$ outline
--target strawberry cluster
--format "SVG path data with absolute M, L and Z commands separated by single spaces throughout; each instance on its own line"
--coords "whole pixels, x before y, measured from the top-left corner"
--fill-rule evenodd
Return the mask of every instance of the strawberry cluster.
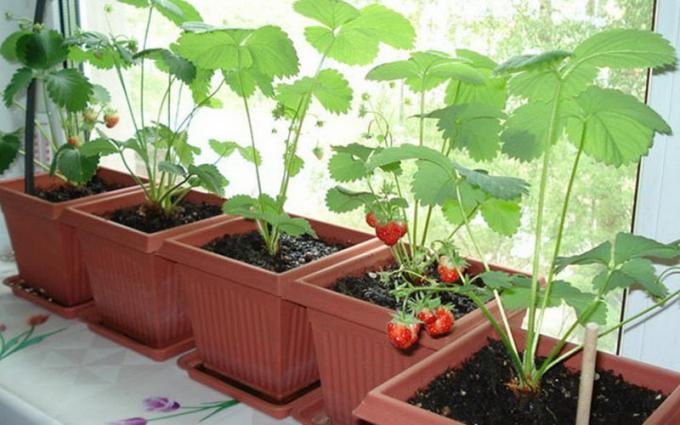
M 369 226 L 375 229 L 376 236 L 388 246 L 394 246 L 408 231 L 407 224 L 397 220 L 388 220 L 387 222 L 383 223 L 378 220 L 374 213 L 370 212 L 366 216 L 366 221 Z
M 455 322 L 454 316 L 451 310 L 448 306 L 440 305 L 433 306 L 423 305 L 419 310 L 415 317 L 400 311 L 394 316 L 393 320 L 388 323 L 387 328 L 388 339 L 395 347 L 402 350 L 406 350 L 415 345 L 419 338 L 421 327 L 424 327 L 427 333 L 432 337 L 440 337 L 450 332 Z

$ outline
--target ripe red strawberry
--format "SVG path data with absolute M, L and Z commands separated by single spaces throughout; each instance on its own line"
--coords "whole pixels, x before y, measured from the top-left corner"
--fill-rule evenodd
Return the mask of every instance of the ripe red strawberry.
M 441 257 L 440 255 L 437 271 L 440 277 L 440 280 L 445 283 L 451 283 L 455 282 L 459 280 L 461 271 L 464 266 L 464 261 L 460 260 L 450 260 L 448 256 L 442 255 Z
M 118 123 L 119 122 L 119 118 L 118 114 L 114 111 L 108 111 L 104 116 L 104 118 L 105 124 L 107 128 L 111 128 L 115 127 Z
M 79 140 L 77 136 L 69 136 L 67 140 L 67 143 L 70 145 L 78 147 L 80 144 Z
M 412 316 L 408 316 L 404 314 L 397 314 L 394 318 L 387 326 L 387 330 L 388 338 L 393 345 L 397 348 L 403 350 L 409 349 L 411 347 L 418 341 L 421 324 Z
M 375 226 L 376 232 L 376 236 L 388 246 L 392 246 L 396 244 L 402 236 L 403 237 L 407 232 L 407 225 L 404 223 L 396 221 L 391 221 L 385 224 L 379 224 Z
M 379 223 L 377 218 L 373 212 L 369 212 L 366 216 L 366 223 L 372 228 L 376 228 L 376 227 Z
M 453 326 L 454 322 L 454 318 L 453 314 L 448 307 L 440 306 L 434 311 L 435 320 L 425 325 L 425 328 L 428 334 L 433 337 L 436 337 L 444 335 L 450 332 Z
M 422 322 L 426 325 L 427 325 L 435 321 L 437 318 L 433 312 L 430 308 L 425 307 L 423 308 L 417 312 L 416 317 Z

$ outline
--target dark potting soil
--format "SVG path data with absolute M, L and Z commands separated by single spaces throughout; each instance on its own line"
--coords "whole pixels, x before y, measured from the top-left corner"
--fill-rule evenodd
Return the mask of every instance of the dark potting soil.
M 237 260 L 268 270 L 280 273 L 293 269 L 335 253 L 347 247 L 340 244 L 330 244 L 307 235 L 293 237 L 286 234 L 280 235 L 280 248 L 278 254 L 273 256 L 268 253 L 264 241 L 258 232 L 253 231 L 249 233 L 230 235 L 217 239 L 202 247 L 209 251 Z
M 426 388 L 418 390 L 408 403 L 470 425 L 574 425 L 579 387 L 579 374 L 570 371 L 562 365 L 557 366 L 545 374 L 539 394 L 532 396 L 523 395 L 520 400 L 506 385 L 512 380 L 511 363 L 501 343 L 493 341 L 469 359 L 458 369 L 449 369 L 430 383 Z M 625 382 L 621 376 L 608 371 L 597 371 L 594 389 L 590 425 L 641 425 L 665 399 L 662 394 Z
M 158 207 L 147 205 L 141 205 L 120 209 L 111 213 L 108 218 L 117 223 L 148 233 L 152 233 L 173 228 L 182 225 L 191 223 L 222 214 L 222 210 L 220 206 L 203 203 L 194 203 L 183 200 L 169 215 Z
M 100 177 L 95 175 L 88 183 L 80 187 L 67 184 L 44 188 L 38 188 L 36 195 L 38 197 L 49 202 L 56 203 L 68 201 L 119 189 L 121 188 L 121 186 L 104 182 Z
M 396 274 L 387 286 L 382 283 L 378 275 L 374 272 L 369 272 L 359 276 L 347 276 L 336 281 L 332 289 L 336 292 L 369 302 L 377 305 L 395 310 L 399 309 L 401 306 L 390 292 L 397 282 Z M 477 308 L 473 301 L 469 298 L 464 296 L 447 292 L 440 294 L 440 299 L 443 303 L 451 306 L 455 318 L 459 318 L 473 311 Z M 438 278 L 435 267 L 431 272 L 434 278 Z M 394 269 L 394 267 L 385 268 L 385 271 L 389 271 Z

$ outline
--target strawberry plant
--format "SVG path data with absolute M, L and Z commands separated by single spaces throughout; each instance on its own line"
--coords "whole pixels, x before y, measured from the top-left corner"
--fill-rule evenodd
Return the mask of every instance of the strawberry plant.
M 454 242 L 457 232 L 479 214 L 493 230 L 503 235 L 512 235 L 520 225 L 520 200 L 527 191 L 527 184 L 520 179 L 490 175 L 487 171 L 469 169 L 455 159 L 492 160 L 500 151 L 500 133 L 506 99 L 506 78 L 493 75 L 493 70 L 497 65 L 489 58 L 469 50 L 459 50 L 455 56 L 433 51 L 413 52 L 408 59 L 379 65 L 368 73 L 367 79 L 378 81 L 401 81 L 418 96 L 418 144 L 396 143 L 388 120 L 371 106 L 369 96 L 365 94 L 360 116 L 369 118 L 369 127 L 366 136 L 372 143 L 355 143 L 345 146 L 336 146 L 328 167 L 331 177 L 342 184 L 362 182 L 364 190 L 355 190 L 339 185 L 327 192 L 326 203 L 331 211 L 342 213 L 364 208 L 367 224 L 375 229 L 376 236 L 390 247 L 397 264 L 397 269 L 380 273 L 384 283 L 397 281 L 395 289 L 414 288 L 431 283 L 437 286 L 449 286 L 460 279 L 467 265 L 458 254 Z M 425 307 L 433 311 L 432 302 L 440 303 L 430 295 L 421 293 L 416 296 L 399 292 L 395 294 L 402 307 L 401 314 L 417 315 Z M 453 324 L 453 316 L 445 305 L 436 310 L 443 318 L 425 329 L 437 336 L 447 333 Z M 447 83 L 446 107 L 433 111 L 426 110 L 426 94 Z M 430 236 L 431 218 L 435 213 L 443 215 L 451 225 L 451 232 L 433 241 Z M 464 280 L 460 281 L 465 291 L 475 294 L 482 302 L 498 294 Z M 427 120 L 434 120 L 443 137 L 433 142 L 426 141 L 425 128 Z M 408 187 L 402 184 L 403 174 L 412 166 L 416 166 Z
M 581 349 L 581 344 L 564 352 L 568 339 L 583 325 L 591 321 L 605 325 L 607 312 L 606 295 L 614 291 L 637 286 L 656 300 L 653 305 L 630 318 L 603 329 L 600 337 L 613 332 L 675 299 L 680 291 L 670 292 L 663 283 L 664 279 L 680 270 L 680 266 L 672 266 L 659 273 L 655 270 L 654 262 L 673 260 L 680 255 L 680 242 L 662 243 L 640 236 L 624 233 L 579 255 L 561 257 L 561 243 L 568 217 L 574 184 L 579 174 L 579 164 L 585 154 L 605 166 L 617 167 L 639 161 L 650 149 L 655 133 L 669 134 L 671 130 L 667 123 L 647 105 L 617 90 L 598 86 L 596 78 L 601 69 L 639 69 L 663 67 L 675 63 L 676 53 L 665 39 L 653 32 L 621 29 L 602 32 L 582 42 L 572 51 L 556 50 L 513 58 L 495 68 L 495 74 L 509 77 L 509 92 L 521 102 L 505 122 L 502 134 L 503 152 L 522 162 L 542 160 L 535 225 L 532 277 L 493 272 L 478 276 L 488 288 L 501 293 L 501 310 L 527 308 L 527 337 L 524 347 L 517 346 L 511 329 L 492 316 L 476 296 L 471 296 L 491 323 L 510 356 L 515 373 L 510 387 L 524 394 L 537 392 L 546 372 Z M 536 355 L 546 309 L 563 303 L 574 310 L 576 318 L 563 334 L 545 359 L 537 360 Z M 568 182 L 548 181 L 549 169 L 565 160 L 551 156 L 555 143 L 571 143 L 575 148 Z M 595 266 L 591 291 L 582 291 L 559 276 L 564 269 L 585 265 Z M 547 190 L 561 190 L 564 197 L 554 234 L 548 234 L 549 222 L 543 215 Z M 395 292 L 403 298 L 418 293 L 434 294 L 446 291 L 459 291 L 475 280 L 462 275 L 463 285 L 458 287 L 427 286 L 398 288 Z M 555 245 L 549 253 L 542 252 L 541 244 L 545 237 L 552 237 Z M 469 239 L 476 248 L 473 232 L 468 232 Z M 465 228 L 471 219 L 462 213 Z M 539 276 L 545 276 L 544 285 L 539 284 Z M 548 259 L 546 269 L 541 269 L 544 259 Z
M 316 24 L 305 29 L 305 37 L 309 44 L 321 54 L 313 75 L 299 77 L 291 82 L 274 84 L 276 79 L 296 76 L 299 71 L 298 57 L 293 45 L 285 32 L 274 26 L 265 26 L 254 30 L 236 29 L 196 25 L 184 26 L 187 31 L 178 42 L 176 51 L 203 72 L 221 72 L 231 90 L 243 100 L 243 109 L 250 133 L 250 147 L 244 148 L 231 142 L 213 142 L 214 148 L 219 151 L 238 149 L 252 153 L 257 152 L 257 137 L 252 120 L 249 99 L 257 90 L 277 103 L 274 116 L 287 121 L 288 131 L 284 141 L 284 168 L 277 195 L 271 196 L 263 191 L 259 159 L 253 162 L 258 196 L 236 195 L 224 204 L 224 212 L 256 220 L 261 235 L 270 254 L 274 255 L 278 252 L 280 235 L 284 233 L 294 236 L 306 234 L 314 235 L 314 231 L 306 220 L 291 217 L 284 211 L 291 179 L 297 175 L 305 164 L 297 154 L 306 121 L 315 102 L 326 111 L 335 115 L 349 112 L 353 95 L 351 87 L 341 72 L 325 65 L 330 60 L 349 65 L 367 65 L 377 57 L 381 43 L 403 50 L 412 46 L 415 34 L 409 22 L 396 12 L 377 4 L 370 5 L 359 9 L 341 0 L 298 0 L 294 5 L 294 10 Z
M 169 215 L 192 189 L 199 186 L 221 196 L 228 182 L 219 172 L 215 163 L 234 151 L 222 150 L 216 162 L 196 165 L 194 159 L 202 150 L 189 143 L 188 131 L 195 114 L 203 107 L 216 107 L 220 105 L 213 97 L 225 82 L 225 78 L 212 90 L 212 73 L 197 69 L 192 63 L 177 54 L 175 43 L 168 48 L 148 47 L 148 35 L 156 12 L 178 26 L 201 20 L 201 16 L 190 3 L 183 0 L 121 0 L 121 2 L 146 10 L 147 17 L 141 51 L 136 40 L 124 36 L 94 32 L 81 32 L 71 39 L 70 59 L 77 62 L 86 62 L 99 69 L 114 70 L 124 96 L 130 121 L 134 128 L 134 135 L 127 140 L 116 140 L 100 132 L 98 138 L 90 144 L 84 155 L 119 155 L 127 170 L 143 190 L 148 203 Z M 167 81 L 155 116 L 149 117 L 146 113 L 145 95 L 148 89 L 146 76 L 148 62 L 153 62 L 158 71 L 166 75 Z M 139 100 L 139 110 L 133 107 L 131 92 L 134 88 L 130 87 L 126 74 L 135 67 L 140 71 Z M 144 184 L 141 178 L 129 164 L 128 152 L 134 154 L 143 164 L 148 184 Z M 191 111 L 183 117 L 180 113 L 181 92 L 186 89 L 191 92 L 193 103 Z M 103 120 L 107 128 L 115 127 L 121 119 L 115 110 L 105 110 Z
M 35 160 L 35 164 L 73 186 L 80 186 L 89 182 L 96 172 L 99 155 L 84 155 L 82 150 L 88 148 L 98 125 L 103 124 L 102 113 L 110 101 L 110 96 L 106 89 L 89 81 L 79 69 L 62 66 L 68 60 L 69 42 L 58 32 L 26 20 L 19 20 L 19 30 L 10 34 L 3 42 L 0 51 L 6 61 L 20 65 L 3 92 L 4 105 L 25 111 L 25 106 L 17 99 L 26 92 L 31 82 L 35 81 L 41 91 L 47 121 L 46 126 L 36 119 L 34 124 L 39 133 L 48 142 L 53 153 L 51 166 Z M 19 154 L 24 154 L 20 140 L 21 130 L 8 133 L 0 133 L 0 173 L 4 172 L 14 161 Z

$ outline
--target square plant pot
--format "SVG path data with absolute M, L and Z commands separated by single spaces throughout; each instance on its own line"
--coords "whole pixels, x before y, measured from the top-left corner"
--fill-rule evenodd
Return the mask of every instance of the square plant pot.
M 133 179 L 128 174 L 100 167 L 97 174 L 104 182 L 122 187 L 121 189 L 63 202 L 55 203 L 24 193 L 24 178 L 13 179 L 0 183 L 0 201 L 14 251 L 19 272 L 19 276 L 9 280 L 16 294 L 66 318 L 75 318 L 82 309 L 90 306 L 92 298 L 90 287 L 73 226 L 64 223 L 61 219 L 62 215 L 67 208 L 96 200 L 106 199 L 119 194 L 136 190 L 137 186 Z M 35 175 L 35 185 L 39 188 L 54 187 L 63 185 L 63 180 L 44 174 Z
M 469 333 L 443 349 L 372 390 L 354 412 L 357 417 L 376 425 L 410 425 L 417 424 L 440 425 L 465 425 L 459 422 L 409 404 L 407 400 L 419 389 L 425 387 L 437 377 L 450 368 L 456 368 L 489 343 L 489 339 L 498 339 L 489 323 Z M 650 417 L 645 421 L 643 425 L 667 425 L 680 423 L 680 373 L 666 370 L 639 362 L 598 351 L 596 370 L 609 370 L 621 375 L 626 382 L 645 387 L 669 396 Z M 553 338 L 542 336 L 538 349 L 538 356 L 546 356 L 557 341 Z M 566 361 L 565 366 L 572 371 L 579 371 L 583 354 L 580 352 Z M 515 329 L 514 334 L 520 347 L 524 344 L 526 333 L 519 329 Z M 574 346 L 567 345 L 565 352 Z M 450 406 L 455 412 L 457 406 Z
M 240 219 L 219 224 L 167 241 L 161 249 L 161 255 L 177 263 L 177 270 L 188 306 L 199 357 L 207 369 L 260 395 L 271 406 L 289 402 L 318 381 L 318 373 L 311 332 L 305 308 L 284 299 L 283 295 L 293 281 L 305 275 L 375 248 L 378 242 L 372 235 L 315 220 L 309 220 L 320 239 L 328 243 L 347 244 L 347 248 L 289 271 L 278 273 L 267 270 L 202 249 L 205 244 L 227 235 L 236 235 L 254 231 L 256 227 L 252 221 Z
M 478 309 L 456 319 L 452 332 L 442 338 L 433 338 L 423 331 L 417 345 L 409 351 L 398 350 L 389 341 L 386 334 L 387 323 L 392 319 L 393 310 L 331 290 L 337 280 L 349 276 L 360 276 L 368 272 L 380 270 L 395 263 L 391 250 L 384 245 L 376 249 L 301 278 L 286 291 L 286 298 L 307 307 L 312 328 L 323 393 L 323 405 L 317 402 L 317 407 L 309 406 L 301 419 L 306 420 L 313 416 L 320 417 L 326 414 L 333 425 L 347 425 L 360 423 L 353 417 L 352 412 L 370 390 L 402 371 L 431 355 L 438 350 L 484 324 L 486 320 Z M 469 265 L 467 272 L 474 276 L 484 271 L 482 264 L 474 259 L 466 259 Z M 491 269 L 516 274 L 522 273 L 503 267 L 490 265 Z M 493 315 L 498 316 L 497 304 L 493 301 L 486 304 Z M 511 313 L 509 320 L 521 315 L 521 311 Z
M 173 263 L 155 254 L 166 239 L 210 224 L 234 219 L 230 216 L 220 215 L 154 233 L 147 233 L 107 220 L 106 215 L 118 209 L 140 205 L 146 201 L 143 192 L 139 191 L 69 208 L 64 214 L 64 221 L 73 226 L 83 250 L 82 254 L 90 278 L 95 307 L 84 318 L 93 330 L 155 360 L 161 361 L 187 350 L 193 346 L 190 322 L 187 317 Z M 208 194 L 191 191 L 185 200 L 192 202 L 222 205 L 224 199 Z

